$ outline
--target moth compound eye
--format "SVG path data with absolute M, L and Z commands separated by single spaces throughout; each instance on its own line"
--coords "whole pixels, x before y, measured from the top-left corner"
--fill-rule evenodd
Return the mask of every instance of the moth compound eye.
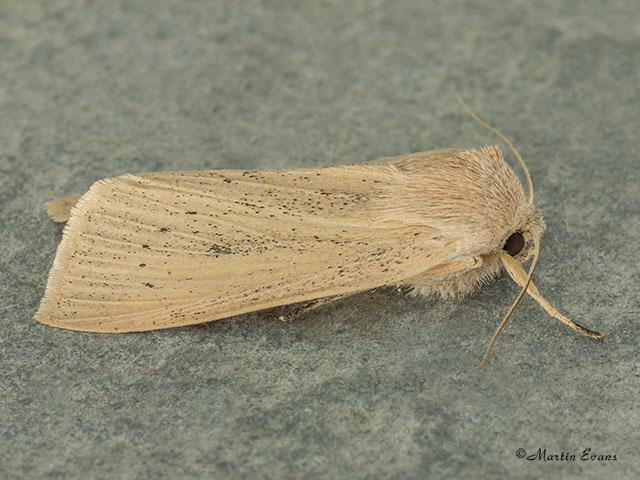
M 503 248 L 508 254 L 515 257 L 519 253 L 521 252 L 525 244 L 525 240 L 523 235 L 519 232 L 516 232 L 510 236 L 504 245 Z

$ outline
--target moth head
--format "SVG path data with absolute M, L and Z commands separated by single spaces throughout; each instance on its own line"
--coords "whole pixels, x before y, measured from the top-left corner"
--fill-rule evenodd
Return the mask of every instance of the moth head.
M 464 102 L 455 90 L 454 94 L 462 106 L 475 121 L 495 134 L 507 144 L 515 156 L 523 170 L 527 181 L 528 193 L 528 200 L 523 221 L 506 236 L 501 251 L 492 254 L 489 258 L 498 259 L 507 271 L 509 275 L 522 289 L 499 325 L 489 343 L 482 360 L 478 368 L 482 368 L 486 362 L 490 351 L 500 333 L 525 294 L 529 293 L 547 313 L 582 335 L 602 341 L 603 335 L 580 326 L 558 312 L 539 292 L 531 280 L 539 257 L 540 247 L 540 239 L 545 229 L 545 225 L 539 210 L 533 206 L 533 187 L 530 175 L 525 163 L 513 145 L 503 134 L 476 115 Z M 530 257 L 534 257 L 527 273 L 520 264 L 525 261 Z
M 522 263 L 528 260 L 533 255 L 535 242 L 540 240 L 546 228 L 546 226 L 542 218 L 541 212 L 534 205 L 528 205 L 522 217 L 518 223 L 518 226 L 509 231 L 503 241 L 501 250 L 507 253 L 519 262 Z
M 516 257 L 523 249 L 525 245 L 525 240 L 524 236 L 522 232 L 516 231 L 508 238 L 503 247 L 506 252 L 513 257 Z
M 534 250 L 535 238 L 539 238 L 539 236 L 535 236 L 530 230 L 516 230 L 506 240 L 502 246 L 502 250 L 521 263 L 527 261 L 531 256 Z

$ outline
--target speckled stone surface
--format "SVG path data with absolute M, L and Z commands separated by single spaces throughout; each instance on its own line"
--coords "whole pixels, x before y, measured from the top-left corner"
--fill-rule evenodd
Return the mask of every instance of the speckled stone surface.
M 638 143 L 640 127 L 640 6 L 637 1 L 374 1 L 277 2 L 6 0 L 0 2 L 0 399 L 0 479 L 171 478 L 640 478 L 640 424 L 638 352 L 640 201 Z M 108 335 L 74 333 L 37 324 L 33 320 L 62 230 L 44 214 L 43 201 L 84 192 L 95 180 L 128 172 L 228 168 L 294 168 L 353 162 L 446 146 L 467 147 L 496 143 L 496 139 L 469 120 L 450 93 L 455 86 L 476 111 L 507 134 L 527 160 L 548 228 L 535 278 L 542 293 L 563 312 L 606 335 L 604 345 L 582 338 L 548 317 L 531 299 L 525 300 L 499 340 L 485 370 L 475 370 L 491 335 L 518 291 L 505 276 L 463 300 L 443 301 L 415 298 L 384 289 L 344 299 L 285 326 L 273 311 L 240 316 L 207 325 L 140 334 Z M 550 455 L 575 455 L 575 460 L 526 460 L 541 447 Z M 615 455 L 615 461 L 581 460 L 585 448 L 597 455 Z

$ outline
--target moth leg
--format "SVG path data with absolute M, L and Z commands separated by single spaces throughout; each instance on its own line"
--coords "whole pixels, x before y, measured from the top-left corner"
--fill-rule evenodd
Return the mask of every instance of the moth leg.
M 483 259 L 480 257 L 471 257 L 442 264 L 432 268 L 420 275 L 420 277 L 426 276 L 430 277 L 447 275 L 465 270 L 469 270 L 479 268 L 483 265 Z
M 343 298 L 350 296 L 352 294 L 345 294 L 343 295 L 336 295 L 317 299 L 303 303 L 290 309 L 287 313 L 279 316 L 279 319 L 284 323 L 288 323 L 298 318 L 304 314 Z
M 604 335 L 600 333 L 588 329 L 574 322 L 556 310 L 540 293 L 534 284 L 530 282 L 527 288 L 527 292 L 551 317 L 555 318 L 565 325 L 584 336 L 596 339 L 603 342 Z M 521 264 L 514 259 L 510 255 L 504 254 L 502 260 L 506 270 L 510 276 L 519 286 L 524 287 L 526 282 L 527 274 L 522 267 Z
M 70 196 L 61 198 L 45 203 L 45 209 L 50 218 L 56 222 L 63 223 L 67 221 L 70 218 L 71 210 L 76 204 L 80 198 L 80 196 Z
M 475 289 L 487 277 L 487 271 L 491 272 L 491 263 L 486 261 L 481 257 L 465 257 L 438 265 L 412 278 L 408 279 L 402 283 L 409 284 L 413 294 L 420 294 L 428 297 L 434 294 L 438 294 L 443 298 L 449 298 L 466 295 Z

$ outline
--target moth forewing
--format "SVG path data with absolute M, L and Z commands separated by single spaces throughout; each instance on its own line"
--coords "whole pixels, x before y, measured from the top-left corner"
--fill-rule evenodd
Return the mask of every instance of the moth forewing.
M 286 171 L 237 171 L 175 172 L 129 175 L 98 182 L 78 201 L 67 224 L 36 319 L 42 323 L 75 330 L 110 332 L 140 331 L 205 322 L 251 311 L 330 296 L 344 295 L 381 286 L 399 284 L 449 260 L 455 254 L 442 246 L 442 238 L 433 239 L 434 231 L 426 226 L 380 218 L 376 209 L 381 189 L 399 180 L 397 169 L 386 166 L 357 165 Z

